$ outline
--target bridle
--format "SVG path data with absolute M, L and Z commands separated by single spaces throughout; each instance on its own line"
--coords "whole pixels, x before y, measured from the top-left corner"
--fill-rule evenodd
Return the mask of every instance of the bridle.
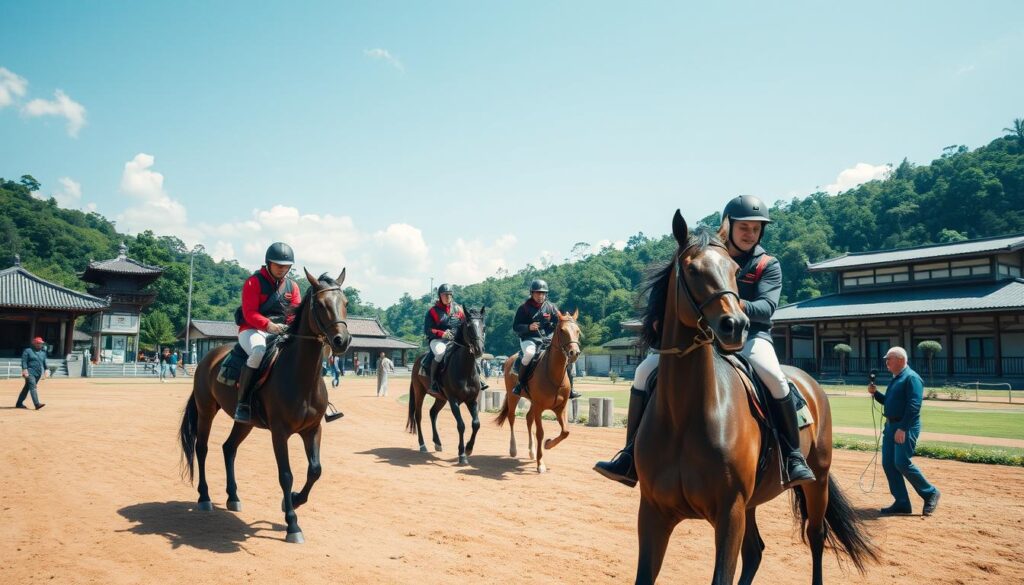
M 469 337 L 467 333 L 462 332 L 463 341 L 461 342 L 457 339 L 453 339 L 451 343 L 462 347 L 466 347 L 474 358 L 479 358 L 483 353 L 478 351 L 476 343 L 468 343 L 465 338 Z M 467 315 L 467 316 L 460 327 L 461 330 L 463 327 L 472 328 L 472 321 L 482 321 L 484 317 L 471 317 Z M 482 341 L 480 345 L 482 346 Z
M 293 334 L 285 334 L 289 337 L 318 341 L 323 345 L 331 345 L 326 336 L 327 327 L 338 324 L 343 324 L 347 327 L 347 321 L 344 319 L 336 319 L 325 325 L 320 315 L 317 311 L 317 304 L 310 299 L 311 306 L 309 310 L 316 329 L 316 336 Z M 324 293 L 334 291 L 342 291 L 341 286 L 331 286 L 316 291 L 313 295 L 318 296 Z
M 675 268 L 675 298 L 677 309 L 680 305 L 680 289 L 697 318 L 697 327 L 698 333 L 688 347 L 679 346 L 667 349 L 652 349 L 653 353 L 682 357 L 697 349 L 716 341 L 714 329 L 708 324 L 703 311 L 706 306 L 722 297 L 730 294 L 736 297 L 737 301 L 741 300 L 737 292 L 730 289 L 720 289 L 713 292 L 706 300 L 698 304 L 685 278 L 682 274 L 681 259 L 692 246 L 692 245 L 681 250 L 674 258 Z M 728 252 L 728 248 L 722 244 L 712 243 L 708 246 L 720 247 Z
M 581 345 L 578 340 L 571 340 L 558 346 L 565 356 L 569 363 L 574 363 L 578 357 L 582 352 Z M 571 358 L 569 351 L 574 344 L 577 350 L 577 358 Z M 561 328 L 561 319 L 560 324 L 555 331 L 555 335 L 559 335 Z M 570 317 L 565 321 L 575 323 L 575 320 Z M 554 336 L 552 338 L 552 344 L 554 344 Z

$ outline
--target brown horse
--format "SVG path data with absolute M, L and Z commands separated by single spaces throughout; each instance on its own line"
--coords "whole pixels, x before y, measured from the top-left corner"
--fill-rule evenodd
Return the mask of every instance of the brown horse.
M 327 391 L 320 374 L 322 354 L 326 345 L 334 354 L 344 354 L 352 340 L 346 324 L 347 300 L 341 288 L 345 275 L 344 269 L 336 280 L 323 274 L 317 281 L 306 271 L 307 280 L 311 284 L 282 343 L 279 356 L 262 387 L 258 389 L 260 405 L 254 413 L 255 426 L 270 429 L 282 491 L 288 542 L 300 543 L 304 540 L 294 509 L 308 500 L 310 490 L 321 474 L 320 455 L 321 423 L 328 405 Z M 194 390 L 186 405 L 179 433 L 183 456 L 183 473 L 192 481 L 194 477 L 194 456 L 199 458 L 198 510 L 213 510 L 206 481 L 205 464 L 212 421 L 220 409 L 230 416 L 236 409 L 237 389 L 217 382 L 217 373 L 222 360 L 233 347 L 227 344 L 212 351 L 200 361 L 194 375 Z M 238 447 L 250 433 L 254 426 L 235 423 L 223 447 L 227 476 L 228 510 L 241 511 L 234 472 L 234 462 Z M 292 492 L 293 476 L 290 468 L 287 444 L 289 437 L 296 432 L 302 437 L 308 461 L 307 481 L 299 494 Z
M 476 362 L 484 354 L 485 328 L 484 320 L 486 307 L 479 309 L 468 309 L 467 317 L 459 326 L 449 349 L 451 355 L 447 357 L 447 366 L 442 375 L 441 385 L 445 396 L 430 393 L 429 371 L 421 373 L 423 359 L 422 355 L 414 361 L 409 397 L 408 415 L 406 427 L 409 433 L 417 433 L 421 453 L 427 451 L 422 432 L 422 405 L 428 394 L 434 397 L 434 403 L 429 411 L 433 434 L 434 451 L 443 451 L 437 428 L 437 416 L 447 401 L 455 418 L 459 435 L 459 463 L 465 465 L 472 454 L 480 424 L 479 420 L 478 401 L 481 385 L 481 378 Z M 464 441 L 465 427 L 460 408 L 461 403 L 466 404 L 471 417 L 472 433 L 468 443 Z
M 781 469 L 776 448 L 762 477 L 758 477 L 758 462 L 763 436 L 749 404 L 743 377 L 715 349 L 730 352 L 743 348 L 749 323 L 740 305 L 735 278 L 738 267 L 716 236 L 706 228 L 691 234 L 678 210 L 673 218 L 673 232 L 679 246 L 673 260 L 654 279 L 647 323 L 658 320 L 663 324 L 660 366 L 656 390 L 636 435 L 636 468 L 642 492 L 638 516 L 639 554 L 636 583 L 653 583 L 659 573 L 673 528 L 683 519 L 705 519 L 714 526 L 716 552 L 712 584 L 731 585 L 742 552 L 741 584 L 751 584 L 759 565 L 764 547 L 755 520 L 755 508 L 781 494 Z M 802 448 L 818 480 L 795 488 L 794 513 L 799 513 L 812 552 L 814 585 L 822 583 L 822 554 L 826 541 L 840 554 L 841 549 L 862 573 L 865 560 L 878 558 L 851 506 L 831 476 L 831 418 L 826 394 L 808 374 L 790 367 L 786 372 L 807 400 L 815 422 L 802 431 Z
M 530 459 L 536 458 L 538 473 L 545 473 L 546 467 L 542 460 L 544 449 L 552 449 L 568 436 L 566 408 L 570 391 L 570 384 L 566 369 L 568 364 L 574 363 L 580 354 L 580 330 L 576 321 L 578 314 L 577 309 L 572 315 L 559 313 L 559 323 L 552 337 L 550 346 L 539 359 L 529 382 L 529 393 L 530 407 L 526 415 Z M 520 397 L 512 392 L 516 382 L 516 376 L 510 372 L 518 354 L 514 354 L 506 360 L 503 367 L 506 390 L 506 398 L 494 422 L 500 427 L 508 419 L 510 428 L 510 442 L 509 453 L 512 458 L 518 456 L 514 429 L 516 410 Z M 544 432 L 541 416 L 544 410 L 554 411 L 561 430 L 558 437 L 544 441 Z M 535 423 L 537 446 L 535 456 L 532 427 Z

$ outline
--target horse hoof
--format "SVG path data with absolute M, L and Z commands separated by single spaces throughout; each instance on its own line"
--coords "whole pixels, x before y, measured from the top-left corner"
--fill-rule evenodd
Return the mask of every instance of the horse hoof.
M 511 448 L 509 452 L 510 456 L 510 457 L 515 458 L 517 457 L 517 449 L 513 448 Z
M 435 451 L 437 452 L 441 452 L 443 451 L 442 446 L 440 443 L 435 443 L 434 446 Z
M 206 501 L 204 502 L 198 502 L 197 510 L 201 511 L 213 511 L 214 507 L 211 501 Z
M 462 465 L 468 465 L 469 461 L 468 460 L 468 455 L 460 455 L 459 458 L 459 464 Z
M 547 468 L 544 464 L 540 464 L 539 466 L 538 464 L 538 474 L 542 474 L 547 472 Z
M 549 449 L 551 448 L 550 446 L 552 442 L 552 440 L 550 439 L 546 439 L 544 445 L 545 449 Z
M 291 543 L 300 544 L 304 543 L 304 538 L 302 532 L 297 532 L 295 533 L 288 533 L 286 537 L 286 542 Z
M 426 446 L 422 444 L 419 447 L 419 451 L 423 453 L 429 452 Z
M 227 510 L 234 512 L 242 512 L 242 505 L 240 501 L 227 501 Z

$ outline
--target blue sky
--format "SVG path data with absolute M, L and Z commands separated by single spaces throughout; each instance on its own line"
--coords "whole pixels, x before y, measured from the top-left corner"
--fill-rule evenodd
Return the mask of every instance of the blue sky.
M 349 267 L 349 281 L 374 303 L 389 305 L 404 291 L 426 293 L 431 278 L 465 284 L 545 258 L 561 261 L 576 242 L 616 243 L 638 232 L 665 234 L 675 208 L 694 220 L 719 209 L 731 195 L 750 192 L 771 201 L 852 186 L 904 158 L 926 164 L 950 144 L 979 147 L 1024 113 L 1024 2 L 786 3 L 735 3 L 691 8 L 679 3 L 260 2 L 0 2 L 0 176 L 34 175 L 65 206 L 97 210 L 133 234 L 145 228 L 205 245 L 212 254 L 256 266 L 269 242 L 284 238 L 313 272 Z

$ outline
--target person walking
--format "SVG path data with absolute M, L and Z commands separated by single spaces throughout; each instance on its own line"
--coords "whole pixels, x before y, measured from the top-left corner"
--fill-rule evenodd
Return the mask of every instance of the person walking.
M 388 390 L 388 375 L 394 373 L 394 363 L 387 357 L 385 352 L 381 352 L 378 362 L 377 369 L 377 397 L 387 396 Z
M 333 355 L 329 358 L 330 362 L 330 368 L 333 378 L 332 383 L 332 387 L 338 387 L 340 383 L 340 378 L 343 367 L 343 362 L 341 356 Z
M 927 480 L 921 471 L 911 460 L 915 452 L 916 444 L 921 432 L 920 412 L 923 398 L 923 379 L 909 367 L 907 353 L 902 347 L 894 346 L 885 354 L 885 363 L 893 378 L 884 393 L 877 390 L 874 383 L 869 384 L 868 390 L 875 400 L 883 405 L 883 411 L 886 421 L 883 431 L 882 450 L 882 465 L 889 485 L 889 489 L 895 500 L 893 504 L 880 510 L 881 515 L 912 514 L 912 506 L 904 480 L 908 481 L 924 501 L 922 515 L 928 516 L 934 513 L 940 498 L 940 491 Z
M 22 376 L 26 381 L 18 397 L 15 407 L 22 409 L 28 408 L 23 403 L 26 397 L 30 395 L 36 410 L 43 408 L 46 403 L 40 403 L 37 388 L 39 381 L 50 375 L 46 367 L 47 353 L 43 346 L 45 341 L 40 337 L 35 337 L 30 347 L 26 348 L 23 352 L 21 360 Z
M 164 348 L 160 356 L 159 361 L 159 369 L 160 373 L 159 378 L 162 383 L 166 383 L 166 379 L 169 367 L 170 353 L 169 348 Z
M 169 369 L 172 378 L 176 378 L 176 371 L 178 366 L 179 360 L 178 351 L 173 351 L 175 352 L 170 353 L 168 361 Z

